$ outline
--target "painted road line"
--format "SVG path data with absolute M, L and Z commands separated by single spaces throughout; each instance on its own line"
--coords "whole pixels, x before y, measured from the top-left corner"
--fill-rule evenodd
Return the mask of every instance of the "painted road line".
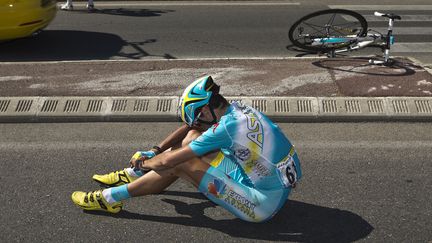
M 225 61 L 234 60 L 293 60 L 308 60 L 321 59 L 325 59 L 328 57 L 324 56 L 298 57 L 278 57 L 276 56 L 260 57 L 223 57 L 219 58 L 215 57 L 193 58 L 186 58 L 170 59 L 168 60 L 164 58 L 152 59 L 112 59 L 102 60 L 98 59 L 90 60 L 76 60 L 54 61 L 38 61 L 34 62 L 30 61 L 16 62 L 0 62 L 0 65 L 10 65 L 25 64 L 29 65 L 38 64 L 46 64 L 69 63 L 93 63 L 116 62 L 153 62 L 157 61 L 162 62 L 167 62 L 167 61 L 171 62 L 194 61 L 210 61 L 227 60 Z M 16 76 L 19 77 L 27 77 L 25 76 Z
M 432 43 L 428 42 L 426 43 L 394 43 L 396 44 L 392 45 L 391 50 L 392 52 L 403 53 L 411 53 L 415 52 L 422 53 L 432 53 Z
M 125 149 L 126 148 L 137 148 L 142 147 L 142 142 L 138 142 L 122 141 L 121 143 L 117 143 L 108 141 L 81 141 L 78 143 L 75 141 L 68 141 L 62 142 L 58 141 L 54 142 L 48 141 L 40 141 L 34 142 L 30 141 L 20 142 L 6 142 L 0 142 L 0 150 L 27 150 L 65 150 L 86 148 L 103 149 L 113 147 Z M 356 149 L 360 148 L 363 149 L 371 149 L 382 148 L 396 150 L 411 148 L 414 149 L 432 149 L 432 143 L 428 141 L 417 140 L 403 141 L 390 141 L 386 140 L 376 141 L 328 141 L 322 142 L 311 140 L 303 140 L 295 142 L 296 148 L 321 149 L 349 148 Z
M 287 5 L 291 6 L 300 5 L 300 2 L 237 2 L 232 2 L 97 2 L 95 7 L 128 7 L 151 6 L 283 6 Z M 84 7 L 87 4 L 85 3 L 74 3 L 74 6 Z M 58 2 L 58 6 L 62 5 Z
M 329 8 L 335 9 L 339 9 L 360 10 L 368 10 L 372 11 L 387 10 L 399 10 L 397 11 L 406 10 L 432 10 L 432 5 L 328 5 Z
M 393 29 L 393 34 L 397 36 L 398 35 L 432 35 L 432 28 L 430 27 L 399 27 L 395 26 Z M 370 29 L 377 31 L 381 33 L 387 33 L 387 27 L 370 27 Z
M 358 148 L 367 149 L 375 149 L 379 147 L 382 148 L 397 150 L 407 148 L 413 148 L 432 149 L 432 144 L 428 141 L 415 140 L 413 141 L 351 141 L 331 141 L 321 142 L 309 140 L 310 141 L 297 142 L 295 146 L 312 149 L 325 149 L 346 148 L 350 148 L 354 149 Z M 12 149 L 11 147 L 15 145 L 19 147 L 25 145 L 20 143 L 5 143 L 4 147 Z M 38 146 L 35 142 L 34 146 Z M 70 146 L 74 146 L 72 143 Z
M 400 15 L 402 18 L 403 19 L 399 21 L 408 22 L 432 22 L 432 15 Z M 388 18 L 381 17 L 372 15 L 363 15 L 367 21 L 368 22 L 388 22 Z M 355 20 L 354 18 L 346 15 L 343 15 L 344 19 L 348 20 L 346 21 L 351 21 Z

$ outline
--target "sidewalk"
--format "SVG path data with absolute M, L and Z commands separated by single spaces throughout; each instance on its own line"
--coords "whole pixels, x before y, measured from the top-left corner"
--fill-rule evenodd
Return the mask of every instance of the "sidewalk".
M 219 59 L 173 60 L 118 61 L 67 62 L 7 63 L 0 63 L 0 81 L 2 85 L 0 92 L 0 122 L 17 121 L 104 121 L 129 120 L 176 121 L 177 106 L 178 98 L 189 82 L 202 75 L 212 75 L 217 83 L 221 85 L 221 93 L 233 100 L 242 100 L 280 121 L 305 121 L 348 120 L 352 121 L 375 120 L 432 120 L 432 68 L 412 60 L 399 58 L 392 67 L 370 66 L 366 58 L 277 58 L 275 59 Z

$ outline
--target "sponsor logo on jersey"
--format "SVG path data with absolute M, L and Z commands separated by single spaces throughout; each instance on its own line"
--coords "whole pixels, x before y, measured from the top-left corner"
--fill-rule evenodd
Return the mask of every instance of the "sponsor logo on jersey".
M 225 193 L 226 184 L 222 182 L 222 181 L 218 179 L 214 179 L 213 182 L 208 183 L 208 189 L 209 193 L 210 193 L 215 196 L 219 198 Z
M 257 145 L 262 149 L 263 145 L 263 131 L 261 123 L 256 119 L 255 115 L 251 114 L 248 116 L 247 117 L 247 127 L 249 131 L 247 134 L 248 139 L 250 140 Z
M 255 219 L 255 214 L 254 210 L 256 206 L 257 205 L 253 203 L 244 197 L 237 193 L 232 190 L 229 190 L 225 199 L 225 201 L 233 206 L 250 217 Z

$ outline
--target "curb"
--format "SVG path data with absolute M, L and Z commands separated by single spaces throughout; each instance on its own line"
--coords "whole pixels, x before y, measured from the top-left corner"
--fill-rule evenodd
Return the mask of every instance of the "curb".
M 179 96 L 167 96 L 155 97 L 150 97 L 0 97 L 0 123 L 54 122 L 178 122 L 177 105 L 179 100 Z M 251 106 L 265 114 L 277 122 L 335 122 L 339 121 L 352 122 L 379 121 L 398 121 L 421 122 L 432 121 L 432 97 L 242 97 L 225 97 L 230 101 L 238 101 Z

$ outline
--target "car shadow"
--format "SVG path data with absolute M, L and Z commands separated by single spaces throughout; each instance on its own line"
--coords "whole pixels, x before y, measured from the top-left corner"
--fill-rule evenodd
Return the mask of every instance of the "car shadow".
M 156 55 L 148 52 L 144 49 L 145 45 L 151 44 L 158 41 L 155 39 L 149 39 L 137 42 L 129 42 L 114 34 L 96 32 L 65 30 L 45 30 L 38 35 L 33 37 L 14 40 L 0 44 L 0 61 L 7 61 L 11 62 L 18 61 L 54 61 L 77 60 L 104 60 L 112 58 L 138 59 L 146 57 L 158 57 L 166 59 L 175 59 L 175 57 L 169 54 Z M 124 47 L 128 47 L 126 52 Z
M 170 217 L 140 214 L 131 212 L 124 210 L 119 213 L 114 215 L 96 211 L 84 211 L 88 214 L 109 216 L 119 218 L 150 221 L 205 228 L 209 228 L 216 230 L 234 237 L 256 240 L 281 241 L 312 242 L 351 242 L 359 240 L 369 235 L 374 229 L 369 223 L 360 216 L 354 213 L 344 210 L 319 206 L 293 200 L 289 200 L 282 209 L 278 212 L 274 218 L 264 223 L 259 224 L 246 222 L 239 219 L 213 219 L 204 214 L 204 209 L 217 206 L 212 202 L 207 200 L 202 202 L 190 204 L 177 200 L 163 198 L 163 202 L 173 205 L 177 214 L 182 215 Z M 204 199 L 200 193 L 186 192 L 167 192 L 168 195 L 178 195 Z
M 126 8 L 108 8 L 100 9 L 96 8 L 95 10 L 89 11 L 85 9 L 82 9 L 74 10 L 74 12 L 83 13 L 99 14 L 114 15 L 120 16 L 137 17 L 158 17 L 162 15 L 163 14 L 174 12 L 174 10 L 152 10 L 148 9 Z

